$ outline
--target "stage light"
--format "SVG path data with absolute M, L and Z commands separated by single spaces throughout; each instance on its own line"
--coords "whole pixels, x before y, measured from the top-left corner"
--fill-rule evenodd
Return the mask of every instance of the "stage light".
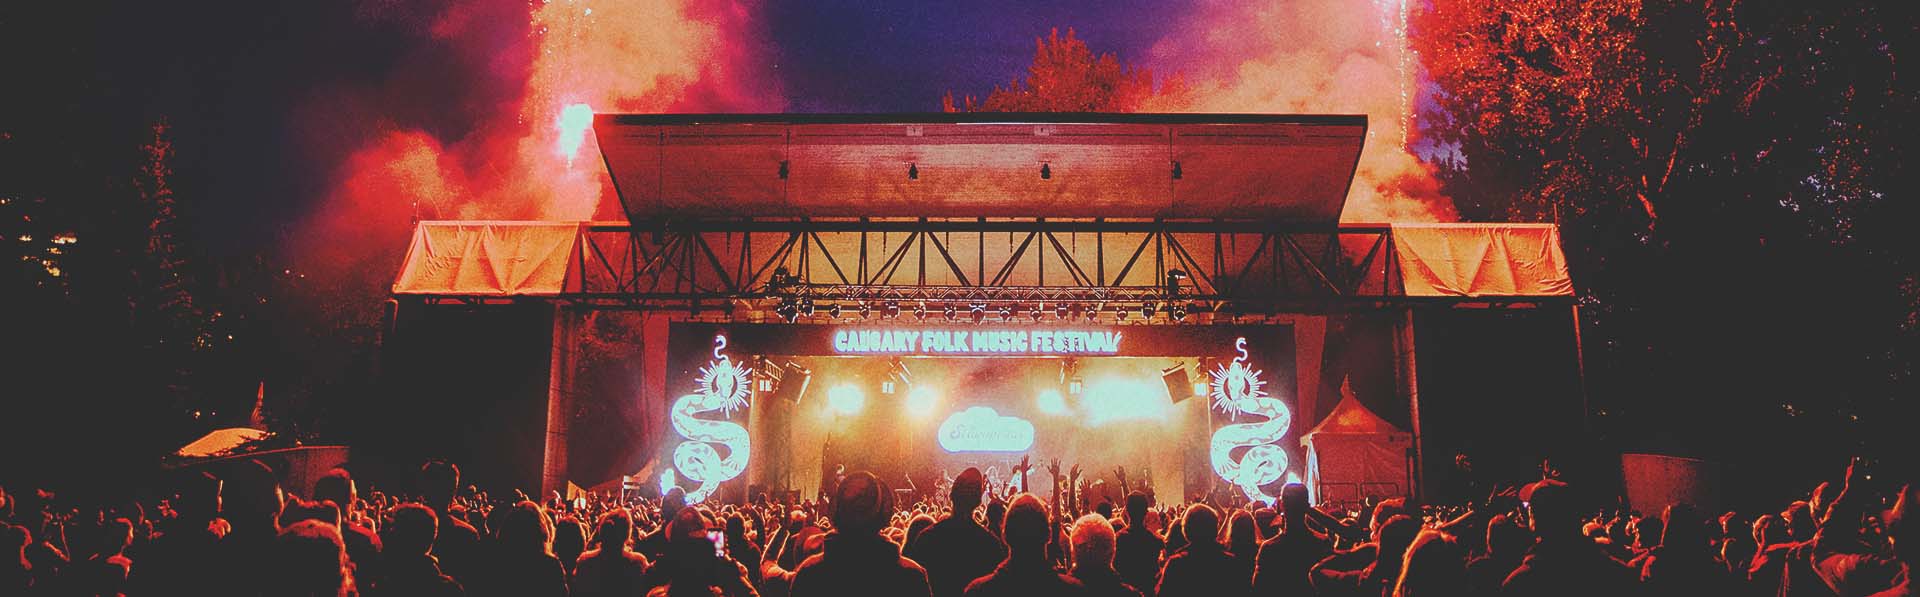
M 800 315 L 810 317 L 816 314 L 816 308 L 812 300 L 806 297 L 802 297 L 799 302 L 798 309 Z
M 947 303 L 942 308 L 943 315 L 946 320 L 951 322 L 957 319 L 957 306 L 952 303 Z
M 828 310 L 829 317 L 836 320 L 840 319 L 842 314 L 842 306 L 837 303 L 830 306 Z
M 914 316 L 919 320 L 925 320 L 927 317 L 927 310 L 924 302 L 916 304 L 913 309 Z
M 1069 306 L 1065 303 L 1055 303 L 1055 317 L 1058 319 L 1066 319 L 1069 315 Z
M 1069 393 L 1076 396 L 1083 393 L 1084 382 L 1080 377 L 1075 377 L 1070 379 L 1067 385 Z
M 1121 421 L 1157 421 L 1168 424 L 1176 414 L 1162 389 L 1147 381 L 1136 378 L 1097 378 L 1087 384 L 1079 398 L 1079 405 L 1082 418 L 1088 426 L 1098 426 Z
M 1152 318 L 1156 310 L 1155 304 L 1150 301 L 1142 303 L 1139 310 L 1140 314 L 1143 319 L 1148 319 Z
M 1037 406 L 1042 413 L 1052 415 L 1065 415 L 1071 413 L 1063 396 L 1056 390 L 1049 389 L 1041 391 L 1037 398 Z
M 1099 305 L 1091 305 L 1084 308 L 1084 316 L 1088 323 L 1092 323 L 1097 321 L 1100 311 Z
M 1207 394 L 1209 385 L 1207 382 L 1201 381 L 1192 382 L 1192 395 L 1197 396 L 1203 396 Z
M 917 418 L 924 418 L 934 413 L 937 406 L 938 398 L 934 391 L 930 388 L 925 386 L 916 386 L 909 390 L 905 404 L 908 415 Z
M 894 394 L 896 390 L 896 382 L 891 379 L 881 382 L 881 390 L 882 394 L 889 395 Z
M 1128 317 L 1131 312 L 1118 306 L 1115 306 L 1114 311 L 1114 315 L 1116 322 L 1124 322 Z
M 1014 309 L 1012 305 L 1008 304 L 1004 304 L 999 307 L 998 313 L 1002 320 L 1011 321 L 1013 318 Z
M 872 315 L 872 308 L 870 304 L 864 301 L 858 304 L 858 312 L 861 319 L 870 319 Z
M 1188 305 L 1177 303 L 1173 305 L 1172 304 L 1170 312 L 1172 319 L 1176 321 L 1184 320 L 1188 315 Z
M 892 319 L 897 318 L 900 313 L 900 309 L 899 304 L 895 301 L 887 301 L 883 307 L 882 314 L 883 318 Z M 919 313 L 924 314 L 923 310 Z
M 789 323 L 795 322 L 799 316 L 798 311 L 798 307 L 789 299 L 782 298 L 774 311 L 784 320 Z
M 983 321 L 985 317 L 986 307 L 985 303 L 972 303 L 969 307 L 969 314 L 972 322 L 977 324 Z
M 857 386 L 850 384 L 842 384 L 831 389 L 828 394 L 829 407 L 837 414 L 844 415 L 849 415 L 857 413 L 864 407 L 864 396 Z

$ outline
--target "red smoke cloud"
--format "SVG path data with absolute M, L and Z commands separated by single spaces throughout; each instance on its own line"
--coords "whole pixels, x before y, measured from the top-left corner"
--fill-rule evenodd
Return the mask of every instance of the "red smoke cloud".
M 1407 150 L 1412 137 L 1417 60 L 1406 40 L 1407 0 L 1352 1 L 1348 0 L 1259 0 L 1248 2 L 1212 2 L 1156 44 L 1147 62 L 1158 72 L 1180 72 L 1186 77 L 1194 99 L 1189 109 L 1200 112 L 1311 113 L 1366 114 L 1369 118 L 1369 136 L 1342 219 L 1351 222 L 1450 221 L 1458 218 L 1451 201 L 1442 195 L 1432 170 Z
M 524 1 L 494 0 L 424 8 L 395 0 L 366 0 L 355 13 L 365 27 L 399 29 L 412 38 L 380 85 L 323 85 L 296 115 L 305 151 L 317 157 L 344 155 L 328 189 L 296 232 L 295 251 L 308 268 L 360 277 L 371 260 L 392 262 L 370 270 L 390 274 L 415 219 L 533 219 L 576 220 L 619 217 L 607 173 L 588 129 L 592 112 L 778 112 L 786 105 L 773 77 L 764 75 L 753 6 L 729 0 L 654 0 L 634 2 L 576 0 Z

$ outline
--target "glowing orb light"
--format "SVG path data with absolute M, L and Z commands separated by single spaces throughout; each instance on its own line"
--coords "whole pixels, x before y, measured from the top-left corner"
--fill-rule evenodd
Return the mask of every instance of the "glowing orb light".
M 1242 490 L 1250 499 L 1272 504 L 1276 497 L 1264 493 L 1260 487 L 1281 479 L 1287 472 L 1288 460 L 1283 448 L 1278 444 L 1290 427 L 1291 413 L 1284 402 L 1265 393 L 1261 372 L 1247 367 L 1246 338 L 1237 338 L 1235 345 L 1239 355 L 1230 363 L 1221 366 L 1212 373 L 1211 393 L 1213 407 L 1229 414 L 1236 420 L 1240 414 L 1263 416 L 1265 421 L 1226 425 L 1215 431 L 1210 442 L 1211 463 L 1216 473 Z M 1238 461 L 1232 457 L 1232 451 L 1242 447 L 1247 448 Z
M 676 486 L 676 476 L 674 470 L 669 468 L 660 475 L 659 482 L 659 489 L 662 496 L 663 496 Z
M 938 397 L 931 388 L 923 386 L 916 386 L 908 392 L 905 406 L 909 415 L 916 418 L 924 418 L 932 414 L 937 406 Z
M 670 409 L 670 421 L 675 431 L 687 440 L 675 447 L 672 461 L 679 475 L 700 484 L 686 496 L 688 503 L 698 503 L 710 496 L 720 483 L 737 477 L 745 470 L 751 451 L 747 429 L 729 421 L 696 418 L 696 414 L 717 411 L 730 418 L 734 410 L 745 406 L 749 379 L 747 371 L 722 354 L 727 342 L 725 336 L 715 336 L 714 362 L 701 369 L 696 393 L 683 396 L 676 400 Z M 662 493 L 676 484 L 674 472 L 670 470 L 662 474 Z M 724 458 L 714 447 L 714 443 L 728 449 Z
M 1056 390 L 1048 389 L 1041 392 L 1037 398 L 1037 406 L 1042 413 L 1053 415 L 1062 415 L 1071 414 L 1063 396 Z
M 842 415 L 849 415 L 857 413 L 864 407 L 864 395 L 858 387 L 851 384 L 842 384 L 831 389 L 828 393 L 828 406 L 834 413 Z

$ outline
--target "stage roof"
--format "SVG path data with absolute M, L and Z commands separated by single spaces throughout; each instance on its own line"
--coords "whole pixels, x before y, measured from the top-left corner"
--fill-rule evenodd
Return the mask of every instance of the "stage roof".
M 938 113 L 887 115 L 791 114 L 603 114 L 595 117 L 594 132 L 623 205 L 631 221 L 752 216 L 827 217 L 1219 218 L 1333 225 L 1338 222 L 1367 131 L 1365 115 L 998 113 Z

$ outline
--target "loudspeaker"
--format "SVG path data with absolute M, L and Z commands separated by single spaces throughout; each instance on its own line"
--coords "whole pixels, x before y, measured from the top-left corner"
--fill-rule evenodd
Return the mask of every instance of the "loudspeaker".
M 1176 362 L 1171 368 L 1163 370 L 1162 376 L 1171 400 L 1176 404 L 1194 396 L 1193 388 L 1189 380 L 1189 375 L 1185 364 Z
M 772 393 L 772 397 L 776 399 L 783 399 L 795 404 L 799 403 L 810 384 L 811 372 L 795 363 L 787 362 Z

